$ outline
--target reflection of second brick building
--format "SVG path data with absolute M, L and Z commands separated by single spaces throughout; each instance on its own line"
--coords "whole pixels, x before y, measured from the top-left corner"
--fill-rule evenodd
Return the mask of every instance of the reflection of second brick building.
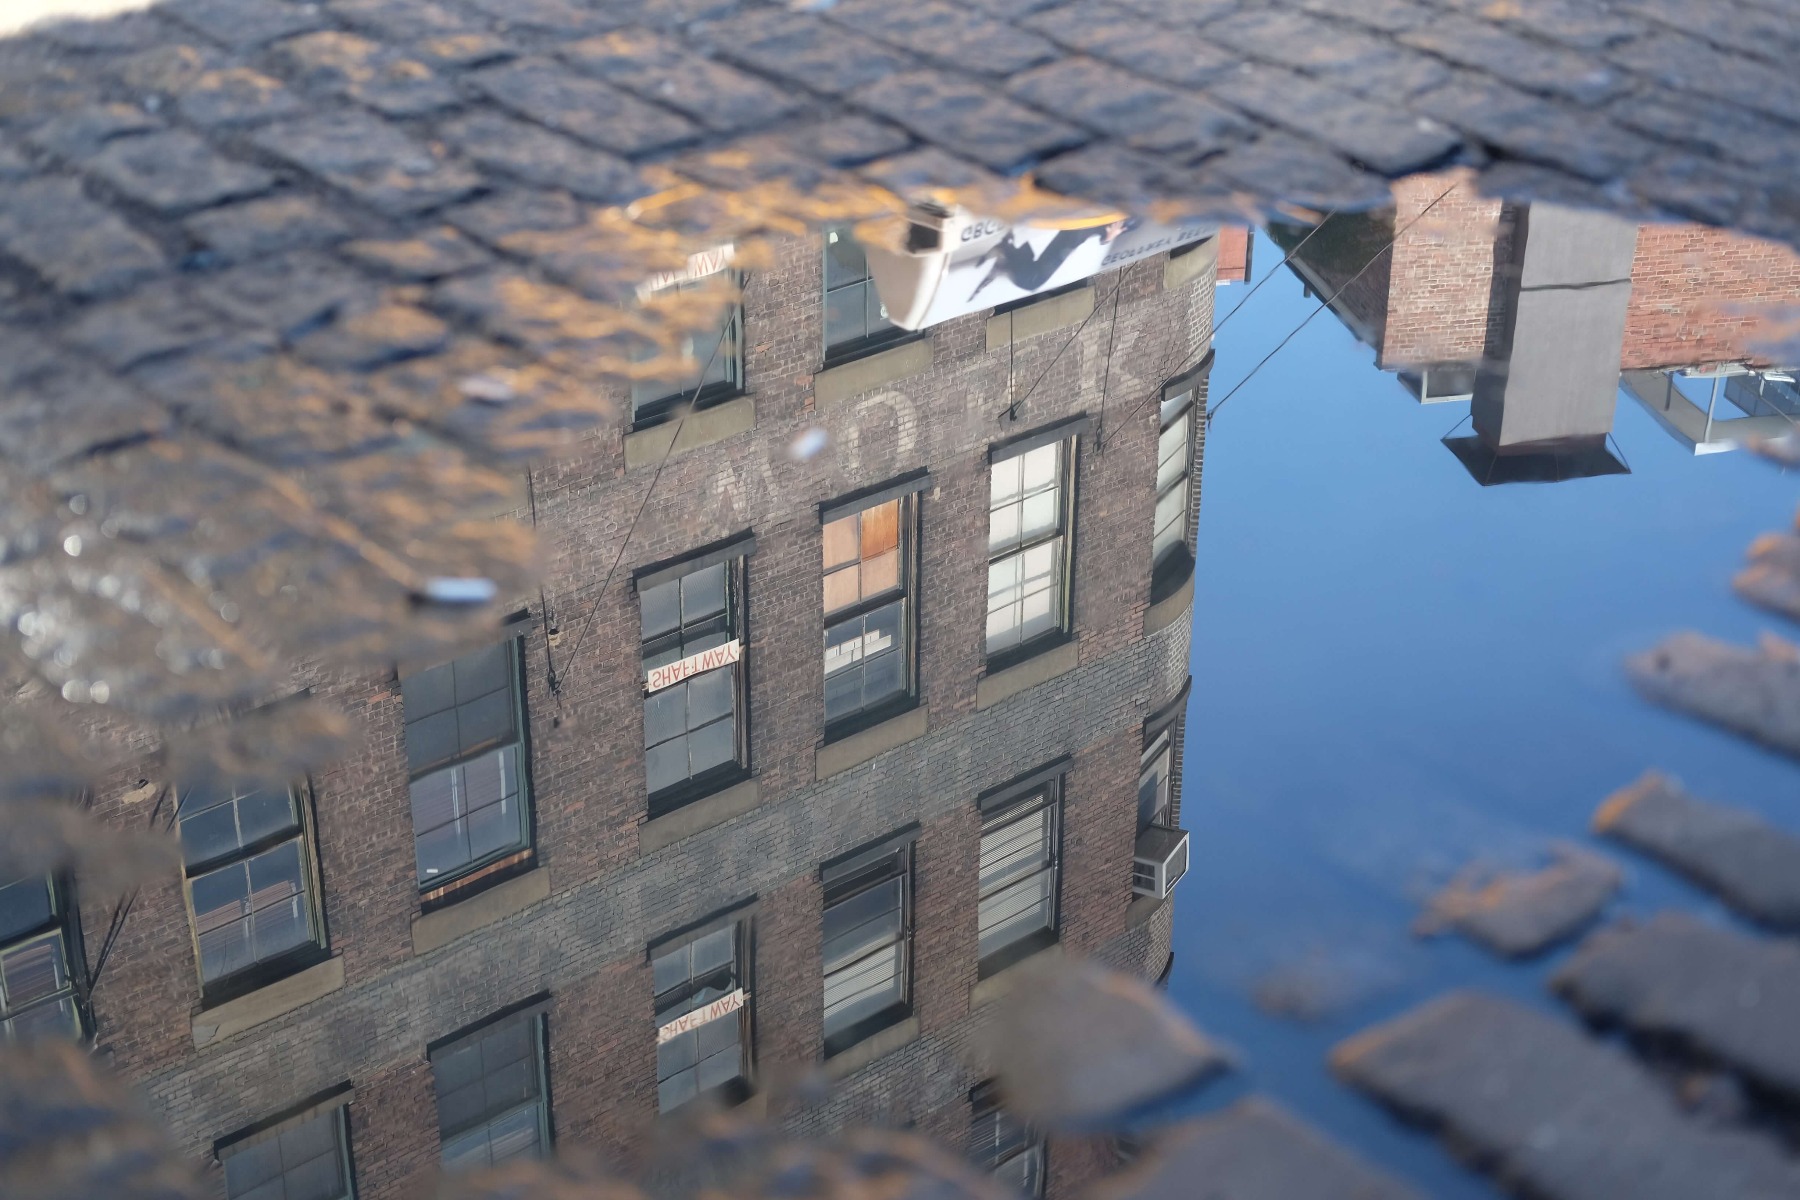
M 481 1163 L 563 1142 L 635 1162 L 657 1117 L 698 1095 L 763 1107 L 770 1081 L 812 1063 L 838 1081 L 832 1101 L 784 1118 L 804 1130 L 863 1120 L 910 1125 L 971 1149 L 1018 1182 L 1040 1186 L 1045 1152 L 987 1108 L 976 1033 L 1009 968 L 1047 954 L 1087 955 L 1153 979 L 1169 960 L 1171 907 L 1163 894 L 1186 849 L 1154 829 L 1179 825 L 1179 781 L 1214 245 L 1154 256 L 1000 313 L 976 312 L 913 334 L 884 328 L 854 256 L 793 242 L 752 275 L 719 343 L 729 362 L 687 415 L 644 386 L 578 456 L 532 471 L 531 508 L 546 548 L 545 605 L 532 596 L 501 640 L 457 663 L 313 682 L 352 707 L 367 748 L 297 787 L 292 801 L 192 794 L 182 818 L 230 813 L 229 828 L 188 873 L 142 892 L 87 1000 L 97 1043 L 144 1088 L 188 1151 L 223 1163 L 221 1196 L 318 1165 L 329 1146 L 358 1197 L 408 1196 L 440 1162 Z M 237 910 L 209 908 L 214 871 L 258 872 L 272 844 L 298 853 L 294 876 L 250 881 Z M 1057 1196 L 1104 1163 L 1100 1145 L 1061 1139 L 1048 1147 L 1049 1192 Z M 229 916 L 272 896 L 301 922 L 259 946 L 255 923 Z M 103 808 L 130 820 L 141 791 L 105 798 Z M 89 906 L 81 923 L 104 930 L 113 910 Z

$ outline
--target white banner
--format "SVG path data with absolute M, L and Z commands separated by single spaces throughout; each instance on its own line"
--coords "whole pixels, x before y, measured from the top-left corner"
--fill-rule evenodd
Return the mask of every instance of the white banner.
M 714 1001 L 677 1018 L 658 1028 L 658 1045 L 719 1018 L 732 1014 L 742 1008 L 747 998 L 743 988 L 738 988 Z
M 702 651 L 672 663 L 649 669 L 646 673 L 645 693 L 653 693 L 678 683 L 692 676 L 741 661 L 741 642 L 737 638 L 727 643 Z
M 638 285 L 637 292 L 640 299 L 645 298 L 657 291 L 680 283 L 694 281 L 725 270 L 735 261 L 735 246 L 729 242 L 689 256 L 686 267 L 682 270 L 659 272 Z

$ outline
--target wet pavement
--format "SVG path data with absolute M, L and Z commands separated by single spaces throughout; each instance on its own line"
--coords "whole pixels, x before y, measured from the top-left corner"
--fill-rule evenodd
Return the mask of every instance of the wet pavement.
M 735 290 L 672 286 L 777 265 L 785 241 L 856 221 L 874 246 L 922 203 L 1010 220 L 1090 218 L 1096 204 L 1186 227 L 1303 218 L 1257 238 L 1248 287 L 1224 290 L 1208 427 L 1185 762 L 1194 859 L 1178 901 L 1170 995 L 1196 1030 L 1139 985 L 1125 1011 L 1080 973 L 1049 978 L 994 1050 L 1019 1114 L 1049 1129 L 1161 1131 L 1099 1194 L 1153 1200 L 1204 1176 L 1232 1200 L 1527 1194 L 1561 1200 L 1800 1196 L 1795 953 L 1800 650 L 1764 628 L 1800 607 L 1790 484 L 1748 449 L 1791 428 L 1800 299 L 1778 245 L 1800 246 L 1800 9 L 1789 0 L 1725 0 L 1696 15 L 1674 0 L 1334 0 L 763 4 L 718 0 L 174 0 L 106 21 L 49 25 L 0 41 L 0 598 L 12 631 L 0 667 L 10 692 L 5 794 L 38 799 L 89 781 L 105 746 L 144 746 L 160 727 L 270 698 L 302 659 L 340 669 L 445 656 L 530 587 L 542 564 L 527 525 L 485 519 L 538 508 L 534 471 L 592 450 L 596 425 L 621 422 L 619 384 L 688 371 Z M 167 760 L 241 774 L 295 772 L 350 733 L 341 716 L 303 704 L 269 730 L 171 740 Z M 1689 267 L 1751 256 L 1742 292 L 1640 278 L 1632 257 L 1672 219 L 1772 238 L 1670 251 Z M 1403 350 L 1408 253 L 1453 244 L 1483 294 Z M 829 1171 L 939 1178 L 886 1145 L 846 1149 Z M 102 840 L 85 852 L 132 891 L 168 866 Z M 620 474 L 684 452 L 680 420 L 621 448 Z M 1030 1053 L 1084 1023 L 1099 1032 L 1049 1063 Z M 827 400 L 810 348 L 789 372 Z M 973 1196 L 987 1185 L 945 1165 L 943 1186 Z M 757 1188 L 804 1191 L 782 1163 Z M 1439 263 L 1422 291 L 1469 282 Z M 1630 358 L 1656 336 L 1680 351 Z

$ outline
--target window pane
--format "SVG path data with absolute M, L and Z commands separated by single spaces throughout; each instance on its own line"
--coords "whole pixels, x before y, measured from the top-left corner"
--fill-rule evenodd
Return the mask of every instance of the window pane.
M 828 230 L 826 237 L 825 285 L 828 289 L 836 289 L 868 278 L 865 253 L 854 237 L 848 227 Z
M 507 687 L 511 662 L 510 643 L 502 642 L 479 650 L 456 660 L 453 664 L 456 702 L 460 705 L 466 704 L 482 696 Z
M 345 1195 L 340 1160 L 334 1151 L 299 1163 L 285 1172 L 285 1200 L 338 1200 Z
M 668 1112 L 696 1098 L 698 1094 L 698 1082 L 696 1072 L 690 1070 L 673 1075 L 659 1085 L 659 1111 Z
M 1016 545 L 1020 539 L 1023 517 L 1022 505 L 1016 503 L 1009 503 L 990 512 L 989 547 L 991 551 L 1008 549 Z
M 426 716 L 449 709 L 455 704 L 454 664 L 446 663 L 405 676 L 401 682 L 403 702 L 403 720 L 409 724 Z
M 1172 416 L 1181 411 L 1191 403 L 1194 392 L 1189 389 L 1166 396 L 1160 403 L 1160 419 L 1163 424 L 1168 424 Z
M 0 996 L 8 1013 L 15 1013 L 55 995 L 69 986 L 69 982 L 60 934 L 53 934 L 0 952 Z
M 861 557 L 870 559 L 896 548 L 899 542 L 899 512 L 901 500 L 895 499 L 865 510 L 861 514 Z
M 459 749 L 457 714 L 454 708 L 405 726 L 405 738 L 410 770 L 415 772 L 455 759 Z
M 860 567 L 853 565 L 828 574 L 824 577 L 823 609 L 828 614 L 855 603 L 861 598 Z
M 979 887 L 984 894 L 1035 870 L 1048 863 L 1050 850 L 1051 810 L 1045 807 L 1026 817 L 983 833 L 980 842 Z
M 642 636 L 645 641 L 676 628 L 680 622 L 680 597 L 678 580 L 671 580 L 640 591 L 641 628 Z
M 1061 458 L 1065 443 L 1057 442 L 1036 448 L 1021 456 L 1023 489 L 1028 492 L 1049 487 L 1055 483 L 1060 472 Z
M 718 563 L 683 577 L 680 581 L 683 624 L 691 624 L 711 614 L 722 612 L 725 607 L 725 563 Z
M 458 707 L 460 751 L 466 753 L 514 738 L 514 704 L 510 690 L 501 690 L 478 698 Z
M 824 913 L 822 956 L 827 969 L 835 968 L 899 936 L 901 930 L 903 880 L 897 878 L 882 883 L 828 907 Z
M 865 560 L 862 566 L 862 588 L 864 596 L 875 596 L 898 587 L 900 583 L 900 552 L 896 549 L 887 551 L 879 556 Z
M 825 303 L 825 327 L 826 345 L 830 348 L 857 341 L 866 335 L 865 318 L 866 301 L 863 285 L 854 285 L 827 293 Z
M 697 977 L 731 963 L 734 957 L 735 926 L 728 926 L 692 942 L 693 974 Z
M 688 737 L 690 765 L 693 774 L 698 775 L 707 770 L 733 761 L 735 757 L 735 733 L 732 721 L 726 718 L 697 730 Z
M 902 947 L 896 942 L 877 953 L 826 974 L 824 992 L 824 1024 L 828 1035 L 904 1001 L 904 962 Z
M 990 471 L 990 508 L 997 507 L 1018 497 L 1022 489 L 1023 456 L 1014 456 L 992 464 Z
M 655 956 L 652 960 L 653 978 L 653 988 L 655 995 L 660 996 L 685 983 L 690 978 L 689 957 L 692 945 L 684 945 Z
M 280 1145 L 278 1140 L 266 1140 L 234 1149 L 225 1155 L 223 1163 L 227 1195 L 234 1200 L 273 1180 L 278 1180 L 281 1173 Z
M 30 878 L 0 887 L 0 939 L 9 939 L 47 924 L 53 915 L 52 898 L 48 880 L 44 878 Z
M 728 666 L 716 669 L 687 681 L 684 685 L 687 701 L 687 722 L 692 728 L 708 724 L 731 713 L 735 696 L 736 668 Z
M 1053 531 L 1057 528 L 1059 521 L 1059 509 L 1058 494 L 1054 489 L 1029 495 L 1021 507 L 1019 521 L 1019 536 L 1023 539 L 1031 539 Z
M 646 774 L 648 791 L 653 794 L 682 782 L 689 778 L 687 740 L 685 735 L 646 750 Z
M 854 560 L 859 556 L 860 538 L 858 516 L 853 514 L 827 523 L 823 530 L 823 565 L 828 569 Z
M 1187 470 L 1189 426 L 1185 415 L 1173 425 L 1162 431 L 1159 437 L 1159 462 L 1156 487 L 1161 491 Z

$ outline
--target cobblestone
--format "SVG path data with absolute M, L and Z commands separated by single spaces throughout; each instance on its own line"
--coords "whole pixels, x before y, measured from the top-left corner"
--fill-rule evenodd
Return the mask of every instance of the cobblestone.
M 331 31 L 322 31 L 286 40 L 270 56 L 303 85 L 352 97 L 390 117 L 416 116 L 456 105 L 459 97 L 452 85 L 425 65 L 357 35 Z
M 277 124 L 253 136 L 257 146 L 314 174 L 384 214 L 403 215 L 437 207 L 475 191 L 480 185 L 479 176 L 465 165 L 451 161 L 428 145 L 413 141 L 398 128 L 374 116 L 346 109 Z
M 910 4 L 894 4 L 886 0 L 850 0 L 825 9 L 829 17 L 944 66 L 976 74 L 1008 76 L 1055 58 L 1057 49 L 1042 37 L 946 0 L 925 0 Z
M 117 372 L 127 371 L 151 360 L 198 349 L 224 340 L 239 328 L 224 317 L 196 303 L 189 290 L 175 283 L 142 290 L 129 298 L 91 308 L 70 327 L 68 339 Z
M 763 10 L 736 17 L 708 29 L 705 36 L 718 53 L 778 79 L 786 80 L 827 95 L 841 95 L 918 64 L 907 56 L 872 39 L 793 13 Z
M 854 94 L 854 102 L 911 130 L 916 136 L 941 143 L 948 150 L 1004 172 L 1086 141 L 1086 137 L 1072 126 L 1012 102 L 975 84 L 936 72 L 917 71 L 891 76 Z
M 34 269 L 57 287 L 79 297 L 109 294 L 163 271 L 167 260 L 156 245 L 107 209 L 87 199 L 77 183 L 59 179 L 39 179 L 0 188 L 0 249 Z
M 1193 33 L 1160 30 L 1147 26 L 1137 15 L 1108 3 L 1081 0 L 1026 17 L 1025 24 L 1072 48 L 1081 50 L 1120 66 L 1177 86 L 1202 88 L 1238 70 L 1239 58 Z
M 766 125 L 799 109 L 801 100 L 759 78 L 694 53 L 662 35 L 639 31 L 622 31 L 578 42 L 562 50 L 562 57 L 575 66 L 644 97 L 676 109 L 715 131 L 730 131 Z
M 546 60 L 529 60 L 481 70 L 470 76 L 474 84 L 503 105 L 551 129 L 565 132 L 590 144 L 631 157 L 684 144 L 699 138 L 700 128 L 679 115 L 643 101 L 599 81 L 585 78 Z
M 224 46 L 236 48 L 252 48 L 319 27 L 323 20 L 316 5 L 291 4 L 275 0 L 171 0 L 159 8 L 159 14 L 171 17 Z
M 298 113 L 304 108 L 301 99 L 274 78 L 246 67 L 234 67 L 205 72 L 180 94 L 178 104 L 181 115 L 191 122 L 204 128 L 254 124 Z
M 277 195 L 218 208 L 191 216 L 183 226 L 221 264 L 235 263 L 294 249 L 327 245 L 352 235 L 351 225 L 313 197 L 301 195 Z
M 1009 82 L 1008 91 L 1044 110 L 1055 110 L 1099 132 L 1116 136 L 1135 149 L 1179 155 L 1186 162 L 1217 151 L 1251 135 L 1254 126 L 1244 117 L 1185 92 L 1163 87 L 1091 59 L 1071 58 L 1023 74 Z
M 269 190 L 276 177 L 263 169 L 226 159 L 193 134 L 175 130 L 112 141 L 83 164 L 85 170 L 106 182 L 131 199 L 167 214 L 178 214 L 252 196 Z
M 1800 81 L 1792 72 L 1743 59 L 1690 37 L 1664 32 L 1607 50 L 1610 60 L 1677 91 L 1690 92 L 1727 101 L 1792 123 L 1800 112 Z
M 1391 175 L 1401 175 L 1439 163 L 1461 145 L 1461 139 L 1449 129 L 1430 120 L 1395 113 L 1316 81 L 1276 68 L 1248 68 L 1215 85 L 1214 94 L 1244 110 L 1298 133 L 1323 139 L 1358 162 Z
M 1490 71 L 1525 89 L 1563 96 L 1584 104 L 1594 104 L 1618 94 L 1626 86 L 1619 74 L 1585 55 L 1537 43 L 1476 20 L 1451 15 L 1401 34 L 1400 41 L 1467 67 Z
M 379 272 L 405 281 L 431 281 L 483 265 L 490 261 L 489 255 L 450 226 L 442 226 L 405 239 L 356 241 L 342 248 L 347 257 Z
M 441 126 L 439 132 L 451 146 L 482 167 L 506 174 L 528 184 L 561 189 L 604 203 L 626 203 L 652 190 L 627 162 L 536 126 L 495 113 L 481 111 Z

